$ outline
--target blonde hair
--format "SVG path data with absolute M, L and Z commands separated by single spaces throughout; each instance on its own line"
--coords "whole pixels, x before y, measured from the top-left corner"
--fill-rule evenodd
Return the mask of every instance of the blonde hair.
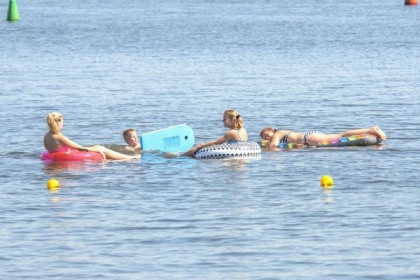
M 230 118 L 234 119 L 234 127 L 235 129 L 239 129 L 244 127 L 243 120 L 243 119 L 240 115 L 236 110 L 226 110 L 224 113 L 225 116 L 229 116 Z
M 47 123 L 50 129 L 53 133 L 59 133 L 60 131 L 59 126 L 59 122 L 61 122 L 63 118 L 63 116 L 61 113 L 57 112 L 52 112 L 48 114 L 47 119 Z
M 262 137 L 262 134 L 265 132 L 274 132 L 275 131 L 274 128 L 270 127 L 266 127 L 262 129 L 260 133 L 260 137 Z

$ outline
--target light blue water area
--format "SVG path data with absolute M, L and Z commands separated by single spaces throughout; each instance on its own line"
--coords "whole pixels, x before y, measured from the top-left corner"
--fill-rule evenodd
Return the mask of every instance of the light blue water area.
M 403 1 L 233 1 L 96 1 L 18 1 L 20 22 L 6 22 L 7 2 L 0 4 L 5 19 L 0 24 L 0 161 L 0 279 L 396 279 L 419 279 L 420 199 L 418 169 L 420 113 L 419 88 L 420 42 L 419 29 L 420 11 L 418 6 L 405 6 Z M 81 144 L 123 145 L 122 130 L 131 126 L 142 133 L 185 122 L 194 129 L 196 144 L 221 137 L 225 130 L 222 124 L 223 110 L 234 108 L 243 116 L 250 141 L 258 141 L 261 128 L 271 126 L 299 131 L 317 130 L 332 133 L 358 127 L 381 126 L 389 138 L 382 146 L 263 152 L 261 158 L 249 160 L 207 160 L 146 154 L 140 160 L 94 164 L 48 165 L 41 162 L 38 157 L 44 149 L 42 139 L 47 130 L 46 115 L 53 110 L 64 113 L 64 134 Z M 323 191 L 318 180 L 327 174 L 334 178 L 333 190 Z M 61 189 L 54 193 L 47 191 L 46 184 L 51 177 L 60 180 Z

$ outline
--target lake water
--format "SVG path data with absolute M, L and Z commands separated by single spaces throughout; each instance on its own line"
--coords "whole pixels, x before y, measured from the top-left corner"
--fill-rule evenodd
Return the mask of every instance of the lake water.
M 208 0 L 82 1 L 18 0 L 21 21 L 11 23 L 6 21 L 8 0 L 0 4 L 4 20 L 0 22 L 0 111 L 2 136 L 0 140 L 0 279 L 420 279 L 420 190 L 419 186 L 420 106 L 419 96 L 420 80 L 420 6 L 404 6 L 404 0 L 366 1 L 270 1 Z M 189 158 L 168 158 L 158 154 L 145 154 L 140 160 L 98 164 L 46 165 L 38 157 L 44 149 L 42 139 L 47 130 L 46 115 L 52 111 L 61 111 L 65 117 L 64 134 L 83 145 L 101 144 L 123 145 L 122 130 L 132 126 L 142 133 L 185 122 L 194 129 L 197 143 L 219 138 L 225 131 L 221 123 L 223 111 L 231 108 L 238 110 L 243 117 L 250 141 L 257 141 L 260 129 L 266 125 L 299 131 L 318 130 L 330 133 L 374 125 L 380 125 L 389 137 L 382 146 L 332 149 L 312 149 L 262 153 L 260 160 L 200 160 Z M 334 188 L 327 192 L 318 186 L 320 178 L 327 174 L 334 178 Z M 49 192 L 45 185 L 50 178 L 57 178 L 62 186 L 58 192 Z

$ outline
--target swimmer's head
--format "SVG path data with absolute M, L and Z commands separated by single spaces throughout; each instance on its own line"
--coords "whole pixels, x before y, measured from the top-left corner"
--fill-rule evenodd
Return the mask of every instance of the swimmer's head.
M 262 129 L 260 133 L 260 137 L 265 140 L 271 140 L 271 139 L 273 135 L 275 130 L 271 127 L 266 127 Z
M 244 128 L 243 119 L 236 110 L 226 110 L 224 113 L 223 118 L 225 122 L 226 119 L 230 119 L 232 124 L 233 128 L 237 129 Z
M 126 129 L 123 133 L 123 136 L 126 143 L 131 147 L 135 147 L 139 146 L 138 137 L 136 131 L 132 128 L 128 128 L 130 129 Z
M 53 133 L 58 133 L 60 132 L 62 128 L 63 116 L 61 113 L 57 112 L 52 112 L 48 114 L 47 119 L 47 123 L 50 129 Z

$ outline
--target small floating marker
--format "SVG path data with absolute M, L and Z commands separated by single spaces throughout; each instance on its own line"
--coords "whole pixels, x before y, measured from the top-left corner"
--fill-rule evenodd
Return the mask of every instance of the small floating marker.
M 328 176 L 329 175 L 324 175 L 321 179 L 320 181 L 321 187 L 326 188 L 333 188 L 333 181 L 332 177 Z
M 9 5 L 7 20 L 8 21 L 16 21 L 20 20 L 18 9 L 17 5 L 16 0 L 10 0 Z
M 47 183 L 47 187 L 51 192 L 55 192 L 56 191 L 60 188 L 60 184 L 58 180 L 54 179 L 50 179 Z
M 418 0 L 405 0 L 405 5 L 417 5 L 418 4 Z

